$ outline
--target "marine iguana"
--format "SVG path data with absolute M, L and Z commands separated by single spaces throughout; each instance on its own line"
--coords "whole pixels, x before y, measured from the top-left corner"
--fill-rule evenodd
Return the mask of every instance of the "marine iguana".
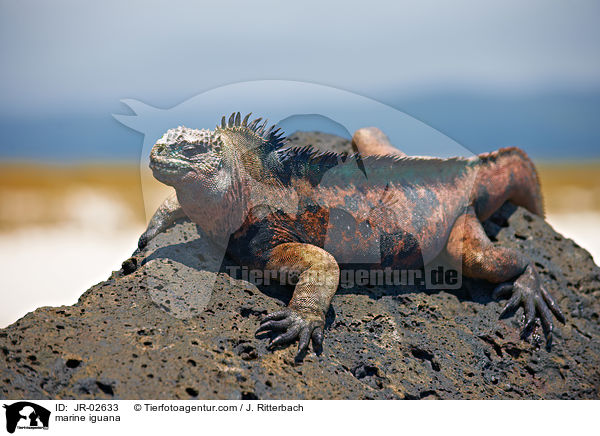
M 273 271 L 282 278 L 295 273 L 297 281 L 288 307 L 264 317 L 257 332 L 282 332 L 269 343 L 270 348 L 299 340 L 298 354 L 305 353 L 312 338 L 314 348 L 322 346 L 326 314 L 339 283 L 340 267 L 345 253 L 365 254 L 377 259 L 374 265 L 408 269 L 422 267 L 440 254 L 465 275 L 498 284 L 493 297 L 510 296 L 501 316 L 523 306 L 525 317 L 522 337 L 531 334 L 538 316 L 550 346 L 553 329 L 552 314 L 564 324 L 564 317 L 557 302 L 542 284 L 532 261 L 518 251 L 492 244 L 481 224 L 508 200 L 543 217 L 543 205 L 537 173 L 532 162 L 522 150 L 512 147 L 472 157 L 444 159 L 406 156 L 392 146 L 378 129 L 361 129 L 353 136 L 353 144 L 359 152 L 344 154 L 317 151 L 309 147 L 287 147 L 282 133 L 259 118 L 249 123 L 250 113 L 243 120 L 239 112 L 223 119 L 215 130 L 171 129 L 152 147 L 149 164 L 156 179 L 175 188 L 176 193 L 158 209 L 139 241 L 140 249 L 177 219 L 186 216 L 198 225 L 212 242 L 225 248 L 231 258 L 245 266 Z

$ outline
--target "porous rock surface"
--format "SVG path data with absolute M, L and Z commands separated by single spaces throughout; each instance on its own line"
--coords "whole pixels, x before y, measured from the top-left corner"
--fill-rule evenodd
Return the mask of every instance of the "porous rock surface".
M 534 260 L 545 285 L 557 298 L 567 321 L 557 327 L 552 350 L 546 350 L 539 326 L 528 340 L 519 339 L 522 308 L 513 317 L 499 320 L 502 303 L 491 300 L 491 284 L 465 279 L 459 291 L 429 291 L 417 288 L 399 291 L 374 287 L 343 289 L 335 295 L 328 317 L 322 354 L 308 353 L 300 363 L 294 359 L 295 346 L 268 352 L 265 338 L 253 336 L 262 316 L 279 308 L 289 297 L 291 291 L 276 286 L 261 290 L 248 282 L 231 278 L 191 222 L 184 220 L 158 237 L 107 280 L 87 290 L 73 306 L 41 307 L 0 332 L 0 397 L 7 399 L 335 399 L 541 399 L 600 398 L 600 270 L 587 252 L 552 230 L 546 222 L 522 209 L 507 205 L 484 224 L 492 240 L 523 251 Z M 312 132 L 295 134 L 294 141 L 308 141 L 325 148 L 334 141 L 344 144 L 339 138 Z

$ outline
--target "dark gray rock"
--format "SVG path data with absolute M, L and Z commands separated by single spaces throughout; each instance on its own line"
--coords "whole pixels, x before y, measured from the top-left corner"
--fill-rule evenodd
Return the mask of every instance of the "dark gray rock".
M 557 298 L 567 320 L 566 325 L 558 325 L 552 350 L 546 350 L 539 325 L 528 341 L 519 339 L 522 308 L 511 318 L 498 320 L 502 304 L 491 300 L 491 284 L 467 279 L 458 291 L 392 290 L 378 287 L 340 290 L 333 300 L 322 354 L 317 356 L 311 351 L 300 364 L 294 360 L 295 347 L 267 352 L 266 340 L 253 337 L 261 317 L 283 305 L 291 291 L 272 286 L 261 290 L 246 281 L 232 279 L 223 269 L 219 255 L 211 251 L 190 221 L 182 221 L 152 241 L 148 248 L 127 262 L 124 269 L 85 292 L 74 306 L 39 308 L 0 332 L 0 397 L 14 399 L 70 398 L 253 399 L 433 399 L 437 398 L 516 399 L 600 398 L 600 270 L 587 252 L 552 230 L 543 220 L 509 204 L 484 224 L 489 235 L 503 245 L 518 248 L 534 259 L 546 286 Z M 324 140 L 316 145 L 327 149 L 323 134 L 309 133 Z M 297 133 L 296 142 L 306 141 L 307 137 Z

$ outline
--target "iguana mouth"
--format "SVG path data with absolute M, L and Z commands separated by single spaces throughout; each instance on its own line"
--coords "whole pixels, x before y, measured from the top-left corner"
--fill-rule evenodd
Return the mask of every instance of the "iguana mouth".
M 180 173 L 184 170 L 188 170 L 191 169 L 189 165 L 182 161 L 162 160 L 150 161 L 150 169 L 158 171 L 162 173 L 169 173 L 176 174 Z
M 152 150 L 150 158 L 150 167 L 153 171 L 157 171 L 161 173 L 166 173 L 175 175 L 191 170 L 191 163 L 175 157 L 170 156 L 165 153 L 166 147 L 155 146 Z

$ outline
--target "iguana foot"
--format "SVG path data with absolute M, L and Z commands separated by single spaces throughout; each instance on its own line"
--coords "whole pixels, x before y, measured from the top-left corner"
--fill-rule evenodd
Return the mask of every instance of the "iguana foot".
M 303 313 L 299 311 L 288 307 L 280 311 L 275 312 L 268 315 L 262 320 L 259 328 L 257 329 L 256 334 L 267 331 L 284 331 L 269 343 L 268 348 L 272 349 L 280 345 L 288 344 L 298 339 L 299 343 L 297 357 L 306 351 L 308 347 L 311 337 L 314 349 L 318 349 L 322 346 L 324 323 L 324 318 L 310 313 Z
M 565 323 L 565 319 L 558 304 L 552 296 L 542 284 L 536 271 L 531 265 L 528 265 L 523 274 L 516 279 L 513 283 L 504 283 L 497 286 L 492 296 L 496 299 L 504 295 L 511 295 L 503 309 L 500 316 L 502 318 L 507 314 L 515 310 L 522 305 L 525 312 L 525 324 L 521 334 L 522 339 L 528 337 L 531 333 L 535 324 L 536 314 L 540 319 L 545 334 L 547 346 L 551 346 L 553 326 L 552 319 L 552 313 L 561 323 Z
M 138 241 L 138 250 L 142 250 L 148 245 L 149 241 L 153 239 L 156 235 L 158 232 L 154 229 L 147 229 L 140 237 Z

